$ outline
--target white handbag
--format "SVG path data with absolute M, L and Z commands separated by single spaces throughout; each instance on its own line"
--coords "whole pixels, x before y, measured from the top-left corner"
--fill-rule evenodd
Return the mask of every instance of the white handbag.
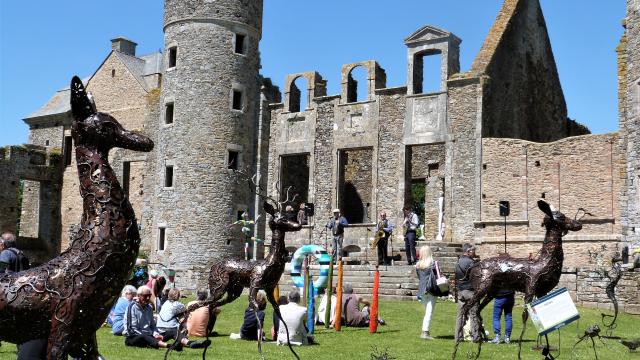
M 439 268 L 437 260 L 435 263 L 436 275 L 436 284 L 440 290 L 440 291 L 444 293 L 449 291 L 449 282 L 447 278 L 441 274 Z

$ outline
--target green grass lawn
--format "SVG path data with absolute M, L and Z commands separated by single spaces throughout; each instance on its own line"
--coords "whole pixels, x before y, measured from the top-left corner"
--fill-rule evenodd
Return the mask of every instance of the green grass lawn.
M 388 325 L 379 327 L 378 334 L 369 334 L 368 328 L 344 328 L 340 333 L 321 327 L 316 330 L 317 345 L 305 347 L 294 347 L 301 359 L 363 359 L 370 360 L 373 347 L 383 350 L 388 349 L 389 355 L 399 360 L 412 359 L 450 359 L 454 344 L 453 335 L 456 312 L 455 304 L 448 302 L 438 302 L 433 315 L 431 333 L 437 340 L 426 341 L 419 338 L 424 310 L 423 306 L 417 302 L 381 301 L 380 312 Z M 215 329 L 220 335 L 210 339 L 214 342 L 207 352 L 207 359 L 259 359 L 256 342 L 228 339 L 229 332 L 238 332 L 247 302 L 244 296 L 231 304 L 224 306 Z M 581 318 L 578 323 L 570 324 L 560 330 L 560 359 L 595 359 L 590 341 L 581 343 L 572 353 L 573 344 L 589 325 L 600 324 L 600 311 L 580 308 Z M 98 333 L 98 340 L 101 353 L 108 359 L 163 359 L 164 350 L 142 349 L 124 347 L 124 338 L 111 335 L 109 328 L 101 328 Z M 604 340 L 604 346 L 600 341 L 596 342 L 599 359 L 640 359 L 640 350 L 634 354 L 615 340 Z M 517 343 L 496 345 L 484 343 L 480 359 L 517 359 Z M 621 315 L 618 320 L 618 327 L 613 334 L 625 338 L 640 338 L 640 316 Z M 542 359 L 540 353 L 529 350 L 535 344 L 536 336 L 533 326 L 529 321 L 523 344 L 523 359 Z M 263 347 L 265 359 L 294 359 L 287 347 L 266 343 Z M 202 359 L 202 350 L 185 349 L 182 353 L 172 353 L 169 359 Z M 512 338 L 516 340 L 520 333 L 522 305 L 514 308 L 514 329 Z M 4 342 L 0 348 L 0 359 L 15 359 L 15 346 Z M 467 359 L 467 353 L 476 349 L 477 345 L 466 342 L 461 345 L 457 359 Z M 491 331 L 491 303 L 483 313 L 485 326 Z M 551 345 L 558 346 L 558 331 L 549 335 Z M 267 309 L 266 326 L 271 327 L 271 310 Z

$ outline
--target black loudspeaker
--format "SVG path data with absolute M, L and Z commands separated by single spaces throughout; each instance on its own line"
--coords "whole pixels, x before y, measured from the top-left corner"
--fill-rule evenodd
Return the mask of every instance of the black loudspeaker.
M 315 211 L 313 203 L 305 203 L 305 213 L 307 217 L 311 217 L 314 216 Z
M 509 216 L 510 212 L 510 205 L 509 201 L 500 201 L 499 204 L 499 210 L 500 216 L 505 216 L 503 217 Z

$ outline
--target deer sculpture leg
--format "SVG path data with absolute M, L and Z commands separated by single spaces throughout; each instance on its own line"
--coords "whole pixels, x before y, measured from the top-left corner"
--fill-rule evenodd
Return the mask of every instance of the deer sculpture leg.
M 267 298 L 278 318 L 282 323 L 284 325 L 287 336 L 287 344 L 290 350 L 296 358 L 298 360 L 300 359 L 296 352 L 293 349 L 290 343 L 289 338 L 289 332 L 288 327 L 286 323 L 283 319 L 281 315 L 280 310 L 274 295 L 274 287 L 265 289 L 267 294 Z M 276 336 L 277 338 L 277 333 Z
M 249 293 L 249 303 L 254 312 L 258 326 L 258 339 L 257 343 L 258 345 L 258 349 L 261 359 L 265 359 L 262 351 L 262 338 L 264 333 L 263 326 L 259 319 L 258 314 L 259 306 L 257 302 L 257 294 L 259 290 L 258 287 L 252 286 Z
M 533 294 L 525 294 L 524 301 L 525 306 L 524 307 L 522 315 L 522 329 L 519 340 L 518 353 L 518 359 L 520 360 L 521 358 L 521 353 L 523 337 L 525 332 L 528 318 L 528 314 L 526 306 L 526 304 L 530 302 L 533 298 Z
M 56 360 L 67 359 L 68 351 L 69 351 L 68 346 L 72 339 L 71 330 L 69 326 L 62 321 L 54 318 L 52 321 L 50 334 L 48 340 L 47 352 L 48 356 L 47 360 Z

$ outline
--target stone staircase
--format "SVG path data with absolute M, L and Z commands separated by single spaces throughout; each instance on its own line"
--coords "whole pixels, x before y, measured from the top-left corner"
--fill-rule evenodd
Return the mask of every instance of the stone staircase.
M 403 243 L 403 248 L 395 248 L 393 252 L 394 256 L 393 265 L 379 267 L 380 277 L 379 298 L 390 300 L 414 300 L 417 294 L 418 286 L 418 281 L 414 266 L 407 266 L 406 262 Z M 350 253 L 348 257 L 344 257 L 343 276 L 343 283 L 350 283 L 356 293 L 365 297 L 370 297 L 372 293 L 375 270 L 375 265 L 377 258 L 376 252 L 370 250 L 365 254 L 364 252 Z M 425 244 L 430 245 L 434 253 L 434 258 L 438 261 L 441 271 L 451 279 L 453 274 L 455 264 L 462 253 L 462 244 L 435 242 L 418 242 L 417 248 Z M 289 263 L 279 282 L 280 293 L 286 295 L 293 287 L 289 272 Z M 310 273 L 315 279 L 319 273 L 319 265 L 312 262 Z M 333 280 L 334 288 L 337 281 L 338 266 L 334 264 L 334 276 Z

